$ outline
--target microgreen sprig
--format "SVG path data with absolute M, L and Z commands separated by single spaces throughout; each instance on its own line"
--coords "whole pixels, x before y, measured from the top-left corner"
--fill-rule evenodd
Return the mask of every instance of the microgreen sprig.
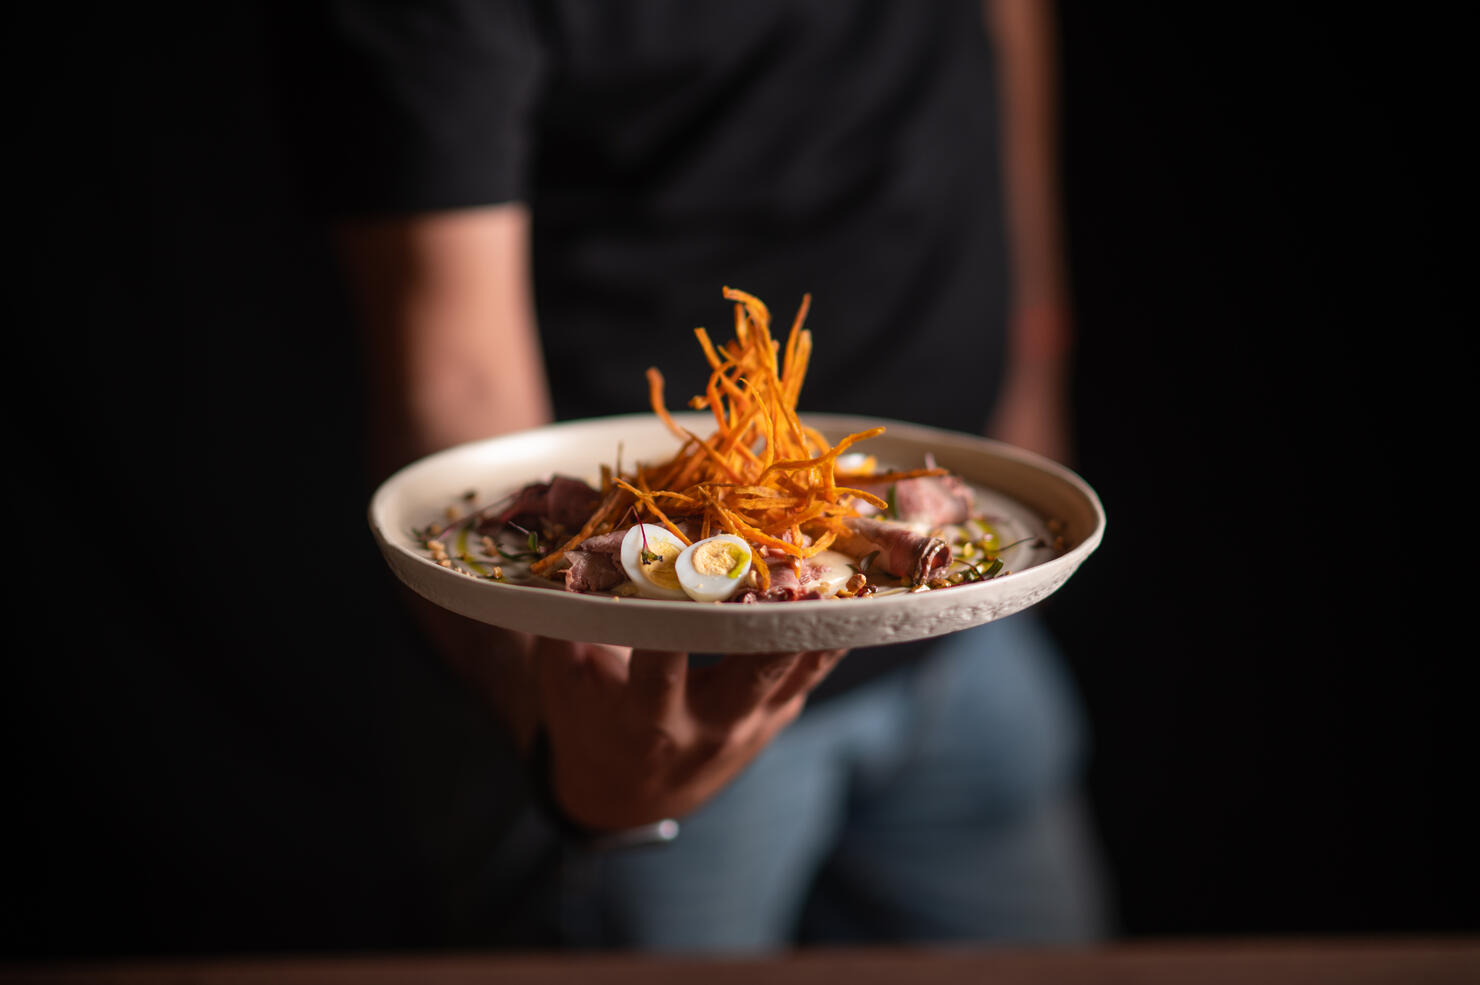
M 640 553 L 640 561 L 644 564 L 649 564 L 656 563 L 662 560 L 661 555 L 650 550 L 645 530 L 645 525 L 639 519 L 638 527 L 642 543 L 642 547 Z
M 1042 539 L 1029 536 L 1020 539 L 995 550 L 989 550 L 980 561 L 968 561 L 962 558 L 954 558 L 955 562 L 963 566 L 961 573 L 964 581 L 972 582 L 991 579 L 1002 572 L 1004 565 L 1001 555 L 1010 549 L 1026 542 L 1033 541 L 1036 547 L 1044 547 Z
M 497 549 L 499 554 L 507 560 L 516 561 L 534 559 L 541 556 L 538 534 L 509 521 L 507 525 L 522 533 L 526 534 L 527 551 L 512 553 L 504 550 L 501 545 Z
M 959 564 L 963 565 L 962 575 L 964 581 L 972 582 L 990 579 L 1000 573 L 1005 563 L 997 555 L 974 562 L 956 559 Z

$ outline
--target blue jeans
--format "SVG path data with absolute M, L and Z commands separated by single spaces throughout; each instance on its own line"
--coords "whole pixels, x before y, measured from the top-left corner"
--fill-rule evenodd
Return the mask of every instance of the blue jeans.
M 1031 614 L 1021 614 L 943 639 L 928 658 L 807 710 L 728 789 L 683 822 L 680 837 L 669 845 L 607 854 L 571 854 L 563 866 L 559 921 L 568 946 L 631 948 L 656 951 L 754 953 L 803 943 L 996 941 L 1015 943 L 1065 943 L 1090 941 L 1103 933 L 1099 872 L 1079 795 L 1082 732 L 1079 713 L 1051 642 Z

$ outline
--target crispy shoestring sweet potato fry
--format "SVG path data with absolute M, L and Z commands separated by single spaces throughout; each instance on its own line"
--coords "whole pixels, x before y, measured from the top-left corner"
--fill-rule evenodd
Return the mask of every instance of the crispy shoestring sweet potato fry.
M 885 500 L 854 485 L 944 473 L 943 469 L 917 469 L 873 475 L 838 471 L 837 457 L 857 443 L 885 432 L 883 427 L 869 428 L 833 443 L 799 419 L 796 407 L 812 352 L 812 335 L 804 326 L 811 295 L 804 295 L 783 347 L 772 336 L 769 310 L 757 297 L 726 286 L 723 296 L 734 303 L 734 339 L 717 347 L 703 327 L 694 332 L 711 372 L 703 393 L 689 399 L 689 408 L 711 410 L 716 428 L 706 437 L 694 434 L 674 420 L 664 401 L 664 377 L 656 367 L 646 370 L 649 398 L 654 413 L 682 444 L 675 456 L 654 465 L 638 464 L 630 471 L 603 469 L 603 501 L 577 534 L 531 567 L 537 575 L 551 572 L 564 554 L 590 536 L 609 531 L 631 513 L 664 526 L 688 544 L 681 522 L 692 521 L 703 538 L 720 529 L 745 539 L 757 553 L 786 556 L 796 563 L 815 555 L 848 534 L 843 520 L 858 515 L 855 500 L 885 509 Z M 766 564 L 753 565 L 763 591 L 770 584 Z

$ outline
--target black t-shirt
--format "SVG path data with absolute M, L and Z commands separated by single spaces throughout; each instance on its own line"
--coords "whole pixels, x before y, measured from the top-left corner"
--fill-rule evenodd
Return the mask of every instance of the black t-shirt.
M 297 31 L 300 75 L 290 89 L 311 153 L 310 186 L 321 209 L 332 215 L 384 215 L 522 201 L 531 207 L 536 306 L 557 417 L 569 419 L 647 409 L 646 367 L 662 369 L 671 407 L 702 391 L 708 368 L 691 332 L 700 324 L 727 339 L 732 314 L 720 288 L 738 287 L 765 300 L 783 331 L 807 292 L 815 347 L 798 410 L 865 414 L 978 432 L 998 392 L 1007 298 L 994 62 L 978 0 L 557 0 L 407 0 L 372 3 L 343 1 L 323 4 L 317 31 Z M 852 674 L 871 662 L 862 657 L 843 662 Z
M 662 368 L 675 405 L 701 390 L 707 368 L 690 332 L 700 324 L 724 338 L 731 315 L 720 289 L 727 284 L 761 297 L 784 327 L 809 291 L 815 352 L 799 405 L 803 411 L 873 414 L 972 431 L 981 429 L 998 385 L 1005 287 L 994 67 L 978 0 L 640 0 L 555 0 L 409 0 L 329 3 L 299 98 L 314 141 L 315 194 L 334 213 L 391 213 L 523 201 L 531 205 L 537 307 L 557 413 L 565 419 L 646 409 L 645 368 Z

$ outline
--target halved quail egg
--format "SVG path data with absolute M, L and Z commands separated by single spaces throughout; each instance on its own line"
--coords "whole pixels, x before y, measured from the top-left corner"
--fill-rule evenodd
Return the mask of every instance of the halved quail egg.
M 752 551 L 746 541 L 736 535 L 720 534 L 696 542 L 685 549 L 678 555 L 674 567 L 677 579 L 688 596 L 698 601 L 722 601 L 730 597 L 745 582 L 752 565 Z
M 640 596 L 654 599 L 683 600 L 689 597 L 681 585 L 674 564 L 686 546 L 675 534 L 660 525 L 640 523 L 633 526 L 624 537 L 620 553 L 621 565 Z

